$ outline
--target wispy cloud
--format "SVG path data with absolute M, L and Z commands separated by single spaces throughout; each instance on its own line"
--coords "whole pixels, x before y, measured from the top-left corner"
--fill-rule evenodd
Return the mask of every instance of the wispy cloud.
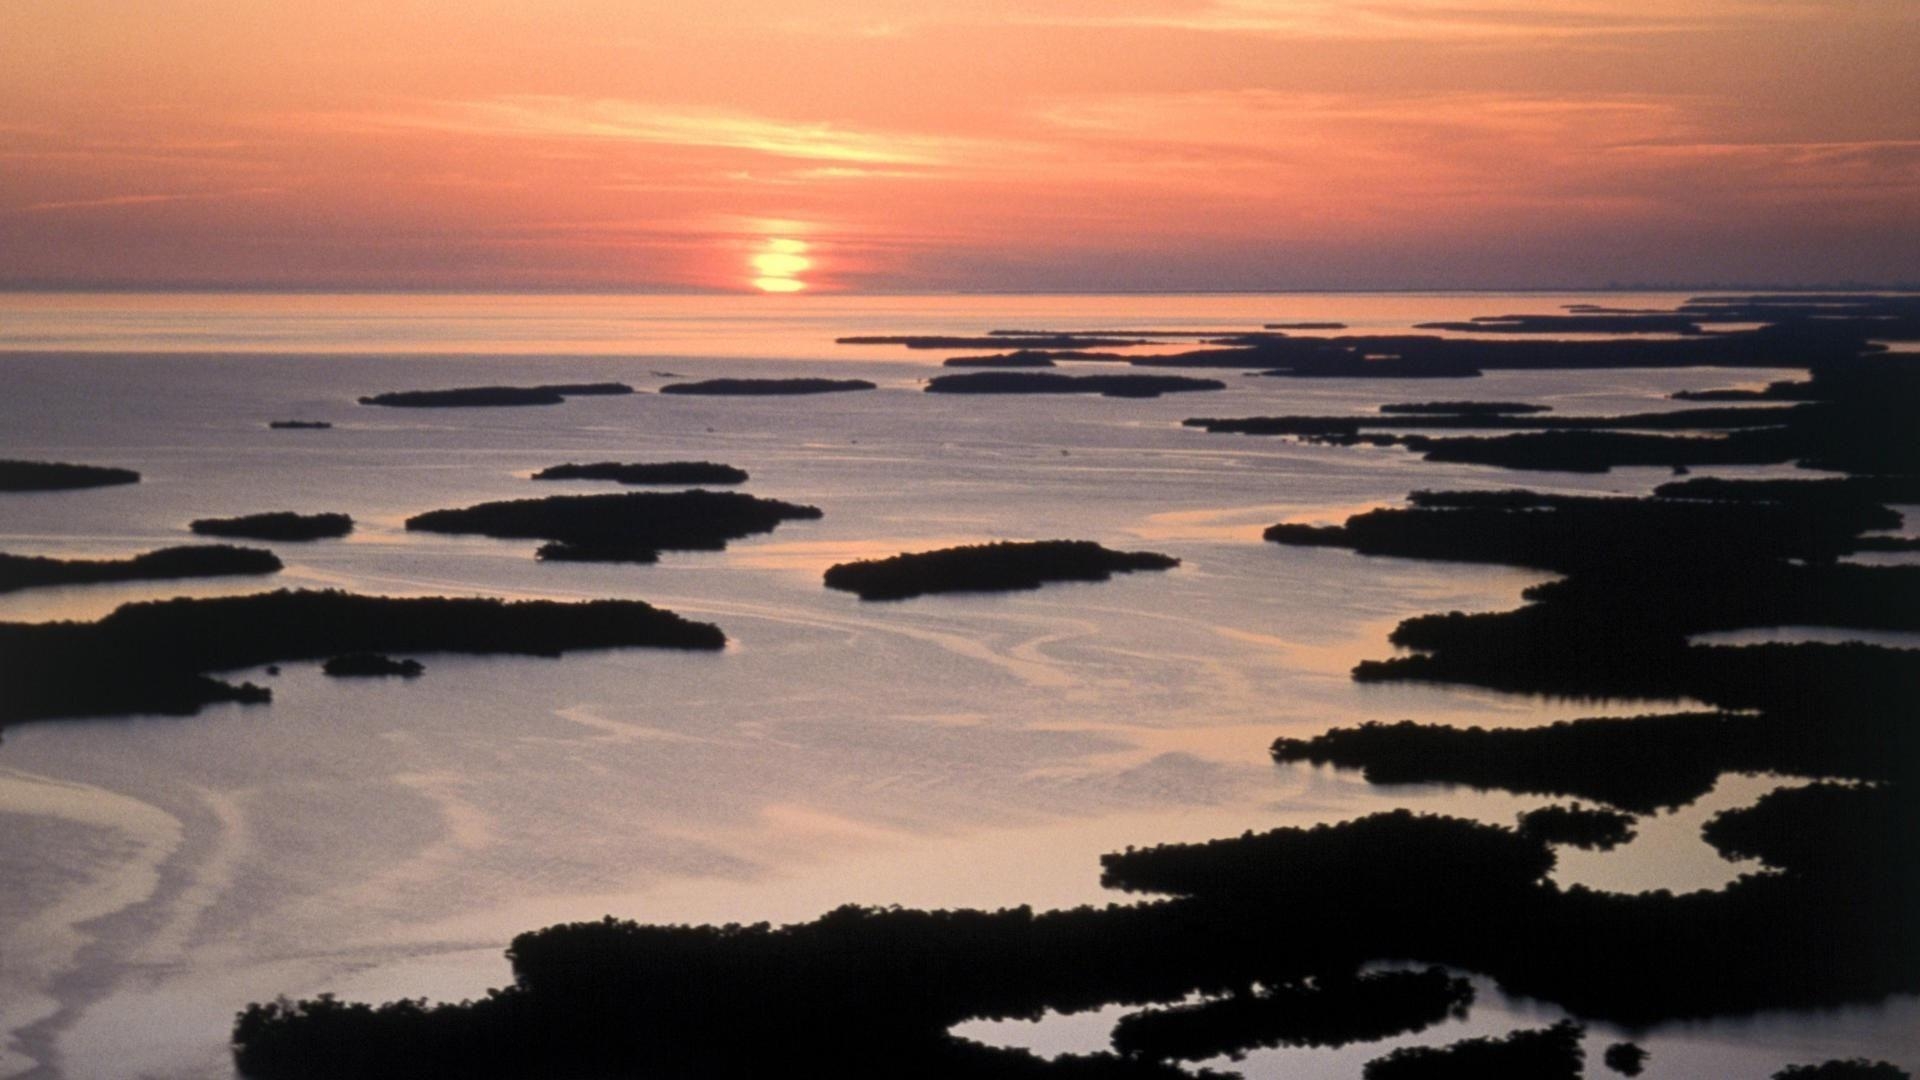
M 882 132 L 848 128 L 833 123 L 783 120 L 718 108 L 664 105 L 620 99 L 519 95 L 469 101 L 433 102 L 417 108 L 378 114 L 337 114 L 328 118 L 335 126 L 364 130 L 436 131 L 481 136 L 561 140 L 588 140 L 744 150 L 776 157 L 866 165 L 933 166 L 954 162 L 971 149 L 966 140 L 934 135 Z
M 115 208 L 187 201 L 207 201 L 285 193 L 285 189 L 278 187 L 256 187 L 215 192 L 126 194 L 83 199 L 46 201 L 32 203 L 15 208 L 15 213 L 28 213 Z
M 1205 0 L 1195 4 L 1084 14 L 1033 15 L 1022 20 L 1033 24 L 1155 29 L 1307 39 L 1486 41 L 1490 40 L 1576 38 L 1694 31 L 1720 26 L 1734 20 L 1801 18 L 1818 5 L 1782 0 L 1698 0 L 1681 8 L 1660 8 L 1640 0 L 1300 0 Z

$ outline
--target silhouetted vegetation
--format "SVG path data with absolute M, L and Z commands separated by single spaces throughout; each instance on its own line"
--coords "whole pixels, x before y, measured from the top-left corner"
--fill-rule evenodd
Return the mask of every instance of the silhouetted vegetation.
M 1225 389 L 1225 383 L 1211 379 L 1200 379 L 1180 376 L 1106 375 L 1075 376 L 1058 374 L 1013 372 L 983 372 L 972 374 L 937 376 L 929 380 L 925 388 L 928 393 L 983 394 L 1097 394 L 1110 397 L 1151 398 L 1167 393 L 1218 390 Z
M 1862 1057 L 1844 1060 L 1832 1060 L 1818 1064 L 1793 1065 L 1773 1074 L 1772 1080 L 1912 1080 L 1911 1074 L 1886 1061 L 1871 1061 Z
M 1507 415 L 1525 415 L 1551 412 L 1551 406 L 1514 402 L 1482 401 L 1437 401 L 1432 402 L 1384 404 L 1379 407 L 1379 413 L 1390 415 L 1411 414 L 1434 414 L 1472 416 Z
M 1048 351 L 1021 349 L 1010 353 L 975 356 L 952 357 L 943 361 L 943 366 L 952 367 L 995 368 L 1050 368 L 1055 366 L 1053 358 Z
M 1574 314 L 1480 316 L 1464 322 L 1433 322 L 1416 324 L 1415 328 L 1475 333 L 1532 334 L 1570 333 L 1625 334 L 1650 333 L 1694 334 L 1701 332 L 1698 324 L 1691 315 L 1655 313 L 1578 313 Z
M 1635 834 L 1633 816 L 1625 813 L 1593 809 L 1576 804 L 1571 806 L 1552 805 L 1521 813 L 1518 819 L 1520 833 L 1554 844 L 1568 844 L 1590 850 L 1607 850 L 1631 840 Z
M 32 587 L 272 573 L 284 568 L 282 562 L 270 551 L 225 545 L 190 545 L 164 548 L 123 559 L 68 559 L 0 554 L 0 592 L 10 592 Z
M 756 379 L 748 378 L 718 378 L 709 380 L 663 385 L 658 391 L 663 394 L 756 396 L 807 395 L 839 392 L 873 390 L 877 385 L 867 380 L 852 379 L 800 378 Z
M 781 521 L 822 517 L 820 509 L 731 492 L 696 491 L 565 496 L 483 503 L 468 508 L 431 511 L 408 518 L 404 526 L 411 531 L 482 535 L 506 539 L 541 539 L 553 542 L 540 549 L 540 558 L 555 560 L 652 562 L 661 550 L 723 550 L 727 541 L 773 530 Z
M 1143 1011 L 1123 1016 L 1111 1034 L 1114 1048 L 1128 1057 L 1198 1061 L 1227 1054 L 1236 1060 L 1252 1049 L 1288 1046 L 1337 1047 L 1417 1031 L 1450 1018 L 1464 1018 L 1475 994 L 1469 980 L 1449 977 L 1442 968 L 1431 967 L 1421 971 L 1389 971 L 1362 975 L 1340 974 L 1292 981 L 1195 1004 Z
M 870 335 L 835 338 L 837 344 L 876 345 L 899 345 L 911 349 L 935 349 L 1002 348 L 1011 345 L 1026 349 L 1076 350 L 1123 347 L 1150 343 L 1140 339 L 1065 333 L 995 333 L 983 336 L 936 335 Z
M 140 481 L 140 473 L 128 469 L 75 464 L 18 460 L 0 460 L 0 491 L 11 492 L 68 490 L 136 483 Z
M 1643 1047 L 1631 1042 L 1619 1042 L 1608 1045 L 1603 1054 L 1603 1063 L 1613 1071 L 1629 1077 L 1640 1075 L 1651 1055 Z
M 837 564 L 824 572 L 827 587 L 856 593 L 864 600 L 895 600 L 931 593 L 1029 590 L 1060 581 L 1105 581 L 1115 573 L 1168 569 L 1179 565 L 1178 559 L 1158 553 L 1113 551 L 1091 541 L 1056 540 L 1031 542 L 997 542 Z
M 631 485 L 644 484 L 731 484 L 747 482 L 748 472 L 729 465 L 703 461 L 693 462 L 678 461 L 657 463 L 633 463 L 603 462 L 587 464 L 569 463 L 546 468 L 532 475 L 533 480 L 609 480 Z
M 355 652 L 334 657 L 324 662 L 321 669 L 325 675 L 339 677 L 379 677 L 396 676 L 406 678 L 417 677 L 423 673 L 424 667 L 418 660 L 410 659 L 397 660 L 379 653 L 365 652 Z
M 332 423 L 324 421 L 288 420 L 269 421 L 269 429 L 288 430 L 321 430 L 333 428 Z
M 1342 330 L 1347 328 L 1347 324 L 1339 322 L 1294 322 L 1292 323 L 1274 323 L 1264 324 L 1264 329 L 1271 330 Z
M 694 622 L 642 602 L 608 600 L 579 603 L 452 598 L 384 598 L 342 592 L 284 591 L 248 596 L 130 603 L 95 622 L 0 623 L 0 723 L 43 718 L 151 713 L 188 714 L 216 701 L 265 702 L 270 693 L 250 683 L 235 685 L 207 677 L 207 673 L 294 659 L 319 659 L 356 651 L 499 653 L 552 656 L 572 650 L 637 646 L 714 650 L 725 646 L 725 635 L 714 625 Z
M 551 405 L 563 403 L 567 397 L 632 394 L 632 386 L 613 382 L 598 383 L 550 384 L 529 387 L 491 386 L 380 393 L 359 398 L 360 404 L 397 407 L 493 407 Z
M 1515 1031 L 1502 1038 L 1479 1038 L 1460 1041 L 1444 1047 L 1405 1047 L 1367 1063 L 1363 1070 L 1364 1080 L 1486 1080 L 1497 1077 L 1525 1078 L 1529 1080 L 1579 1080 L 1583 1076 L 1584 1054 L 1580 1040 L 1585 1031 L 1578 1025 L 1566 1021 L 1548 1028 Z
M 305 541 L 346 536 L 352 532 L 353 522 L 349 515 L 338 513 L 301 514 L 293 512 L 269 512 L 230 518 L 197 519 L 190 523 L 190 530 L 197 534 L 288 541 Z
M 644 926 L 612 920 L 556 926 L 517 937 L 510 948 L 514 984 L 476 1001 L 440 1007 L 401 1001 L 377 1008 L 322 1001 L 252 1005 L 235 1024 L 236 1063 L 250 1076 L 764 1075 L 770 1070 L 825 1075 L 983 1075 L 955 1068 L 951 1025 L 972 1017 L 1037 1017 L 1047 1008 L 1071 1013 L 1109 1003 L 1176 1002 L 1191 994 L 1258 999 L 1255 987 L 1335 986 L 1372 958 L 1397 957 L 1487 972 L 1509 990 L 1560 1003 L 1576 1013 L 1632 1023 L 1784 1005 L 1860 1000 L 1920 984 L 1920 967 L 1902 946 L 1915 931 L 1914 896 L 1854 865 L 1829 882 L 1793 874 L 1745 878 L 1716 893 L 1616 895 L 1551 883 L 1552 851 L 1511 829 L 1396 811 L 1341 824 L 1115 853 L 1102 859 L 1110 885 L 1179 893 L 1175 899 L 1043 913 L 844 908 L 793 926 Z M 1396 1070 L 1521 1060 L 1572 1041 L 1569 1036 L 1420 1057 Z M 1245 1035 L 1271 1020 L 1255 1003 L 1218 1014 Z M 1136 1021 L 1136 1035 L 1164 1022 L 1184 1041 L 1191 1020 Z M 1339 1017 L 1353 1032 L 1388 1017 Z

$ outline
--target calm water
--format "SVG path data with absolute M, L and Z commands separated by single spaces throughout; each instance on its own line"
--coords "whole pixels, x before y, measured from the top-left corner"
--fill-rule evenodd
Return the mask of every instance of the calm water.
M 1764 381 L 1740 372 L 1502 373 L 1443 385 L 1226 377 L 1229 391 L 1148 401 L 950 398 L 917 392 L 944 354 L 833 345 L 838 334 L 1125 327 L 1253 328 L 1263 322 L 1337 319 L 1366 330 L 1589 301 L 1649 307 L 1679 298 L 1467 295 L 845 298 L 0 296 L 0 455 L 125 465 L 145 474 L 139 486 L 0 497 L 0 551 L 113 556 L 186 540 L 188 519 L 274 509 L 348 511 L 360 524 L 349 541 L 272 545 L 290 565 L 278 578 L 40 590 L 0 598 L 0 619 L 94 618 L 131 598 L 329 585 L 382 594 L 641 598 L 722 625 L 735 643 L 712 657 L 618 650 L 553 660 L 429 657 L 423 679 L 368 683 L 324 679 L 313 664 L 285 664 L 270 708 L 214 707 L 195 717 L 44 723 L 6 731 L 0 762 L 0 1075 L 225 1077 L 232 1012 L 273 994 L 461 998 L 507 980 L 501 949 L 516 931 L 609 913 L 651 921 L 801 920 L 845 901 L 947 906 L 1103 902 L 1096 857 L 1118 847 L 1343 818 L 1401 805 L 1504 822 L 1539 801 L 1431 787 L 1372 789 L 1350 774 L 1271 764 L 1271 739 L 1374 718 L 1523 726 L 1650 705 L 1587 706 L 1449 688 L 1353 685 L 1345 671 L 1411 613 L 1506 608 L 1539 574 L 1263 545 L 1259 530 L 1278 520 L 1333 520 L 1424 486 L 1520 486 L 1641 493 L 1667 477 L 1654 469 L 1583 478 L 1419 463 L 1397 450 L 1316 448 L 1181 429 L 1186 416 L 1358 411 L 1395 398 L 1529 398 L 1572 413 L 1668 407 L 1672 389 Z M 818 505 L 826 514 L 713 553 L 668 553 L 657 566 L 539 565 L 529 543 L 405 534 L 401 519 L 426 509 L 602 486 L 528 484 L 529 472 L 564 460 L 721 460 L 751 471 L 750 493 Z M 830 563 L 964 541 L 1076 537 L 1179 555 L 1180 570 L 1026 593 L 865 604 L 819 584 Z M 1920 1068 L 1920 1007 L 1904 999 L 1885 1006 L 1665 1028 L 1646 1035 L 1654 1077 L 1766 1075 L 1784 1063 L 1866 1053 Z M 621 379 L 646 391 L 679 376 L 800 374 L 825 369 L 881 384 L 877 392 L 800 399 L 582 398 L 553 408 L 402 411 L 354 405 L 364 392 L 484 383 Z M 1643 824 L 1639 840 L 1610 854 L 1563 853 L 1560 878 L 1621 889 L 1712 887 L 1739 873 L 1697 838 L 1706 815 L 1753 799 L 1777 780 L 1730 776 L 1707 801 Z M 1356 1076 L 1361 1062 L 1405 1041 L 1436 1042 L 1554 1019 L 1554 1011 L 1486 989 L 1471 1019 L 1386 1045 L 1252 1056 L 1248 1076 Z M 1111 1014 L 968 1028 L 973 1036 L 1054 1050 L 1101 1046 Z M 332 431 L 267 431 L 280 418 L 332 420 Z

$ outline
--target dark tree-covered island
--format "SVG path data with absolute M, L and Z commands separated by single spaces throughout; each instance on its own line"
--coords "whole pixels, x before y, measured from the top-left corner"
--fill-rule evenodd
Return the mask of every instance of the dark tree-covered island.
M 757 379 L 739 378 L 718 378 L 694 382 L 669 384 L 660 387 L 659 393 L 681 395 L 746 396 L 790 396 L 871 390 L 876 389 L 876 384 L 866 380 L 852 379 L 802 378 Z
M 0 553 L 0 592 L 9 592 L 32 587 L 276 573 L 284 567 L 280 559 L 270 551 L 227 545 L 185 545 L 158 549 L 122 559 L 65 559 Z
M 629 485 L 650 484 L 734 484 L 746 482 L 749 478 L 747 471 L 728 465 L 710 462 L 675 461 L 654 463 L 601 462 L 585 464 L 568 463 L 543 469 L 531 475 L 533 480 L 607 480 Z
M 1092 394 L 1109 397 L 1150 398 L 1168 393 L 1223 390 L 1227 385 L 1219 380 L 1178 376 L 1142 375 L 1135 374 L 1078 376 L 1047 373 L 993 371 L 965 374 L 936 376 L 928 381 L 925 390 L 929 393 L 962 394 Z
M 210 518 L 193 520 L 189 527 L 195 534 L 269 540 L 302 541 L 344 537 L 352 532 L 354 525 L 351 516 L 341 513 L 322 513 L 306 514 L 282 511 L 261 513 L 229 518 Z
M 601 396 L 633 394 L 632 386 L 615 382 L 547 384 L 528 387 L 494 386 L 387 392 L 360 397 L 359 403 L 365 405 L 414 408 L 447 407 L 496 407 L 558 405 L 575 396 Z
M 328 591 L 281 591 L 250 596 L 129 603 L 95 622 L 0 623 L 0 724 L 29 720 L 150 713 L 185 715 L 218 702 L 262 703 L 270 700 L 270 691 L 251 683 L 231 684 L 208 674 L 287 660 L 322 659 L 353 652 L 442 652 L 552 656 L 575 650 L 642 646 L 717 651 L 727 640 L 716 626 L 692 621 L 639 601 L 605 600 L 577 603 L 457 598 L 387 598 Z
M 1115 573 L 1169 569 L 1179 565 L 1178 559 L 1158 553 L 1113 551 L 1091 541 L 1056 540 L 1031 542 L 996 542 L 838 564 L 824 572 L 827 587 L 856 593 L 864 600 L 897 600 L 930 593 L 1034 590 L 1049 582 L 1105 581 Z
M 774 530 L 783 521 L 821 518 L 820 509 L 733 492 L 696 491 L 563 496 L 486 503 L 466 508 L 433 511 L 408 518 L 404 526 L 411 531 L 481 535 L 506 539 L 540 539 L 550 541 L 536 553 L 541 560 L 580 561 L 655 562 L 662 550 L 723 550 L 728 541 Z
M 88 465 L 8 459 L 0 461 L 0 492 L 55 491 L 139 483 L 140 473 L 129 469 Z

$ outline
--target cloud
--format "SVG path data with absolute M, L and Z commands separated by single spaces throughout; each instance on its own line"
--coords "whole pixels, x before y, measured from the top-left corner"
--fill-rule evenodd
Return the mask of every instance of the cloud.
M 662 105 L 631 100 L 540 95 L 515 95 L 468 101 L 436 102 L 412 111 L 376 114 L 336 114 L 328 119 L 337 127 L 362 130 L 418 130 L 506 138 L 601 141 L 743 150 L 775 157 L 878 166 L 936 166 L 951 163 L 977 149 L 969 140 L 940 136 L 857 130 L 826 122 L 796 122 L 712 107 Z
M 15 213 L 25 213 L 114 208 L 186 201 L 205 201 L 283 193 L 285 189 L 276 187 L 257 187 L 216 192 L 126 194 L 83 199 L 46 201 L 29 204 L 15 208 Z

